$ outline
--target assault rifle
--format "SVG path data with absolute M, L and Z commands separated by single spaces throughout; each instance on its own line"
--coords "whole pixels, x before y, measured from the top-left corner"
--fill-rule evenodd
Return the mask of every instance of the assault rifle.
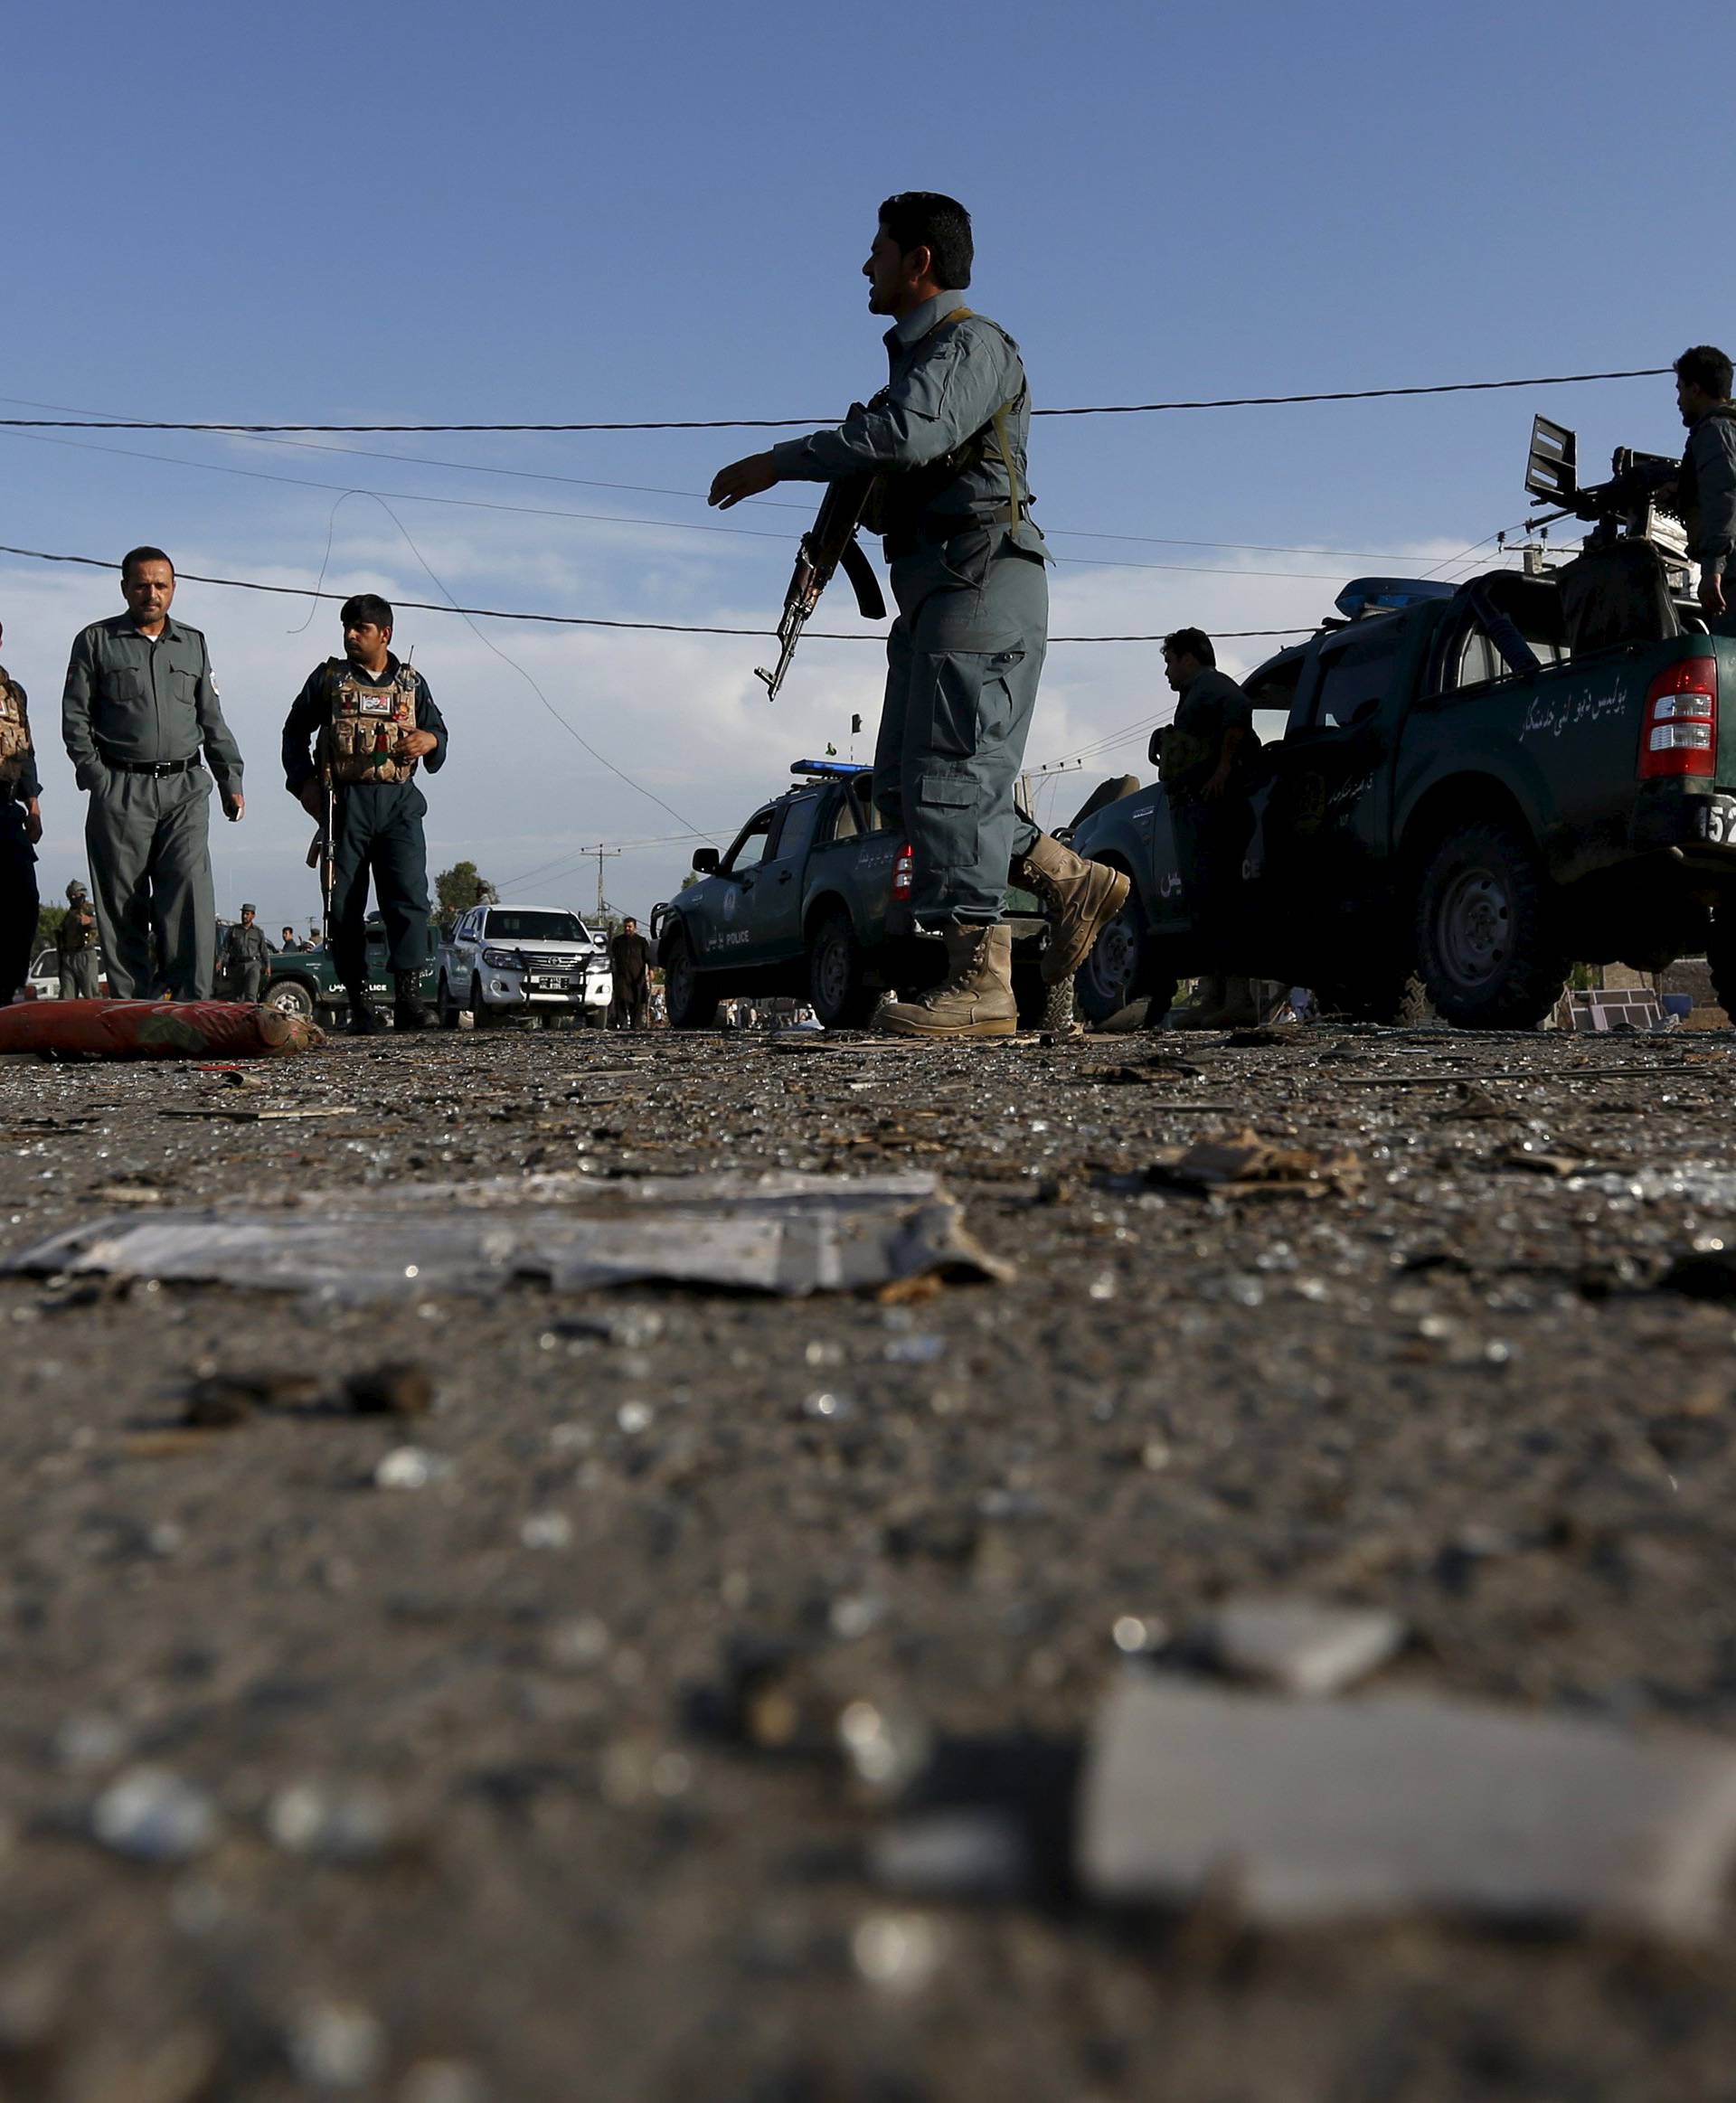
M 767 684 L 769 701 L 774 699 L 788 671 L 799 639 L 824 591 L 837 569 L 842 566 L 854 589 L 860 611 L 868 619 L 882 619 L 887 611 L 879 581 L 864 552 L 857 542 L 856 534 L 880 476 L 863 475 L 830 483 L 812 526 L 802 536 L 778 629 L 780 653 L 774 669 L 756 668 L 756 675 Z

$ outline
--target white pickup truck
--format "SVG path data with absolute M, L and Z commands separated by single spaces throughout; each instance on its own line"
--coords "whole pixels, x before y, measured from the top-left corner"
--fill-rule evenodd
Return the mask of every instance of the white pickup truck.
M 440 948 L 437 1002 L 441 1024 L 455 1028 L 465 1011 L 478 1029 L 509 1015 L 568 1016 L 601 1028 L 612 998 L 612 978 L 607 948 L 573 912 L 563 908 L 488 905 L 476 907 L 461 916 Z

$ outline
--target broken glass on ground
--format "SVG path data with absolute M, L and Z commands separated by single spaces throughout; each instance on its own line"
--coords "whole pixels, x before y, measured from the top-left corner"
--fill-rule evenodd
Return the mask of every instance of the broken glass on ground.
M 349 1302 L 449 1292 L 488 1294 L 524 1279 L 566 1290 L 652 1282 L 797 1297 L 822 1291 L 852 1291 L 918 1278 L 1005 1281 L 1014 1274 L 967 1233 L 959 1205 L 934 1175 L 916 1172 L 860 1177 L 729 1172 L 689 1176 L 603 1179 L 574 1172 L 404 1188 L 395 1192 L 311 1194 L 279 1211 L 231 1206 L 158 1211 L 147 1218 L 112 1215 L 58 1234 L 9 1260 L 5 1270 L 29 1275 L 80 1274 L 219 1283 L 281 1291 L 316 1291 Z
M 1441 1910 L 1514 1922 L 1616 1926 L 1692 1938 L 1712 1931 L 1736 1836 L 1736 1751 L 1706 1738 L 1646 1740 L 1602 1725 L 1517 1713 L 1426 1694 L 1311 1702 L 1203 1690 L 1158 1674 L 1129 1670 L 1111 1696 L 1089 1759 L 1080 1807 L 1078 1871 L 1082 1889 L 1099 1902 L 1180 1906 L 1222 1892 L 1251 1921 L 1283 1928 Z

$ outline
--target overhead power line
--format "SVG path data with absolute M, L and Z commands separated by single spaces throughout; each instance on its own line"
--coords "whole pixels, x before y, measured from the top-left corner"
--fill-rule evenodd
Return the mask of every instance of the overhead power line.
M 835 424 L 835 418 L 817 416 L 798 418 L 571 421 L 568 422 L 429 422 L 422 423 L 249 422 L 209 420 L 0 418 L 0 428 L 54 429 L 110 429 L 253 434 L 570 434 L 679 430 L 809 429 Z M 1667 366 L 1509 379 L 1431 383 L 1262 395 L 1033 409 L 1037 417 L 1116 416 L 1403 398 L 1585 383 L 1666 375 L 1674 369 Z
M 424 602 L 399 599 L 393 602 L 399 610 L 423 610 L 467 618 L 614 630 L 766 638 L 776 631 L 753 627 L 663 622 L 467 607 L 453 602 Z M 278 596 L 342 601 L 348 593 L 180 571 L 177 574 L 182 580 Z M 0 554 L 26 560 L 118 571 L 118 561 L 0 544 Z M 1151 643 L 1164 640 L 1161 633 L 1051 637 L 1051 643 Z M 883 635 L 877 631 L 850 633 L 807 630 L 805 639 L 883 644 Z M 1215 631 L 1219 636 L 1243 637 L 1313 633 L 1311 627 L 1241 631 Z

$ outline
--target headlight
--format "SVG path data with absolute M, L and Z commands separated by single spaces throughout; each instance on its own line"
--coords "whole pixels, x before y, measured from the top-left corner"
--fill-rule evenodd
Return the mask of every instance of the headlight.
M 482 962 L 488 967 L 499 970 L 517 970 L 522 968 L 522 960 L 516 953 L 493 948 L 485 948 L 482 953 Z

